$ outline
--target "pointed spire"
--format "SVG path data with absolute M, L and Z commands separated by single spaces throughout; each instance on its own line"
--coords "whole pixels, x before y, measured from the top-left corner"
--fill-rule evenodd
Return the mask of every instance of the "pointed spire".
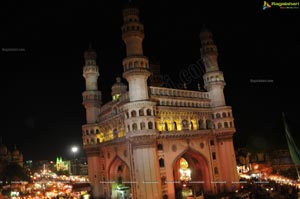
M 95 50 L 92 49 L 92 45 L 90 41 L 89 43 L 89 47 L 84 53 L 84 58 L 87 60 L 96 60 L 97 58 L 97 52 L 96 54 Z

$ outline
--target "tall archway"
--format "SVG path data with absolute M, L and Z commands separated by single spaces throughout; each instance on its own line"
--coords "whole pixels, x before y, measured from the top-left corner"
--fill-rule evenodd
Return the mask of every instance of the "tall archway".
M 110 189 L 111 198 L 114 199 L 124 198 L 128 197 L 131 191 L 130 182 L 130 171 L 128 165 L 122 160 L 118 157 L 116 157 L 112 162 L 110 165 L 109 169 L 109 173 Z
M 208 165 L 207 161 L 203 155 L 198 152 L 191 149 L 189 149 L 181 154 L 174 160 L 173 165 L 173 171 L 174 181 L 177 182 L 181 182 L 179 183 L 174 183 L 175 193 L 175 197 L 179 199 L 184 198 L 183 196 L 188 193 L 192 193 L 198 196 L 202 194 L 203 193 L 208 193 L 212 191 L 210 174 Z M 188 184 L 183 183 L 182 178 L 182 172 L 180 172 L 182 169 L 182 161 L 186 161 L 187 165 L 185 165 L 189 170 L 190 168 L 190 180 Z

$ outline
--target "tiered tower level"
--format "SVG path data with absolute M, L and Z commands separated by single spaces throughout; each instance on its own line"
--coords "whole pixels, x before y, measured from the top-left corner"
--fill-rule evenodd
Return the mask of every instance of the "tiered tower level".
M 86 63 L 82 73 L 86 80 L 86 89 L 83 93 L 83 103 L 86 109 L 86 117 L 87 123 L 82 126 L 83 145 L 88 157 L 88 170 L 94 198 L 118 198 L 131 195 L 135 199 L 141 199 L 182 198 L 182 193 L 191 188 L 196 196 L 202 193 L 213 194 L 233 190 L 238 187 L 238 180 L 232 137 L 235 131 L 233 114 L 230 106 L 226 106 L 223 89 L 225 85 L 223 74 L 219 69 L 217 60 L 218 52 L 210 31 L 203 29 L 200 34 L 201 46 L 201 56 L 207 72 L 203 75 L 206 91 L 197 91 L 148 86 L 147 81 L 151 74 L 148 58 L 143 53 L 144 28 L 139 18 L 139 9 L 133 6 L 129 6 L 123 10 L 122 38 L 126 46 L 126 56 L 123 60 L 123 77 L 128 81 L 128 89 L 119 76 L 112 88 L 112 100 L 101 106 L 101 93 L 98 89 L 97 82 L 99 71 L 96 61 L 97 55 L 91 48 L 85 52 Z M 189 180 L 188 184 L 184 188 L 185 180 Z

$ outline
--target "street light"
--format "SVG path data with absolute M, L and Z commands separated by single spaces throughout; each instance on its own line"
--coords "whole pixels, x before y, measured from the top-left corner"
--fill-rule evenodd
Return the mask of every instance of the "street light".
M 75 156 L 78 151 L 78 147 L 77 146 L 73 146 L 71 149 L 72 152 L 74 156 L 74 161 L 73 159 L 74 166 L 72 166 L 73 168 L 73 173 L 72 171 L 73 175 L 75 174 L 76 176 L 77 172 L 77 162 Z
M 75 158 L 75 156 L 78 151 L 78 147 L 77 146 L 73 146 L 71 149 L 71 150 L 74 155 L 74 160 Z

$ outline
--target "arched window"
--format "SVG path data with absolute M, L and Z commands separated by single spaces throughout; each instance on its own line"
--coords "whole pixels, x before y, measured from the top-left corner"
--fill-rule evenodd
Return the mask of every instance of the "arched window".
M 139 116 L 144 116 L 144 111 L 145 110 L 141 109 L 139 111 Z
M 158 144 L 157 147 L 159 151 L 162 151 L 163 149 L 163 145 L 162 144 Z
M 217 113 L 216 116 L 216 118 L 221 118 L 221 117 L 220 113 Z
M 128 131 L 130 131 L 130 125 L 127 126 Z
M 166 121 L 165 124 L 165 131 L 166 131 L 170 130 L 168 129 L 168 125 Z
M 187 120 L 183 120 L 182 123 L 183 128 L 186 129 L 188 128 L 188 121 Z
M 129 114 L 130 113 L 126 112 L 126 118 L 129 118 Z
M 210 120 L 206 120 L 206 129 L 211 129 L 212 128 L 212 124 Z
M 218 129 L 222 128 L 222 123 L 218 123 Z
M 177 130 L 177 124 L 174 120 L 174 130 Z
M 91 134 L 94 134 L 94 130 L 92 128 L 90 131 Z
M 204 122 L 201 118 L 199 121 L 198 119 L 198 129 L 201 130 L 199 129 L 204 129 Z
M 153 129 L 153 123 L 152 122 L 148 122 L 148 129 Z
M 224 111 L 222 114 L 222 117 L 226 117 L 226 113 Z
M 230 127 L 228 125 L 228 122 L 224 122 L 224 127 L 226 128 Z
M 211 114 L 212 118 L 213 120 L 214 118 L 214 114 Z
M 231 113 L 229 111 L 228 113 L 228 117 L 231 117 Z
M 161 158 L 159 160 L 159 165 L 160 167 L 164 167 L 165 166 L 164 161 L 164 160 L 165 159 Z
M 95 142 L 93 138 L 91 140 L 91 144 L 94 144 Z
M 96 129 L 96 134 L 99 134 L 99 129 Z
M 121 165 L 119 165 L 117 171 L 118 172 L 122 172 L 123 170 L 123 166 Z
M 89 135 L 89 131 L 87 129 L 86 131 L 86 135 Z
M 132 128 L 133 131 L 136 131 L 137 129 L 137 124 L 135 123 L 133 123 Z
M 97 139 L 97 143 L 100 143 L 100 139 L 98 137 Z
M 213 146 L 214 144 L 214 140 L 210 140 L 210 145 Z
M 89 144 L 89 139 L 86 139 L 86 143 Z
M 119 130 L 115 129 L 113 131 L 113 137 L 116 138 L 118 137 L 118 131 Z
M 220 172 L 218 172 L 218 168 L 216 167 L 214 167 L 214 172 L 216 175 Z
M 142 121 L 140 124 L 140 129 L 143 130 L 146 128 L 145 125 L 144 121 L 143 123 Z
M 190 122 L 191 130 L 194 130 L 194 127 L 193 122 Z
M 136 117 L 136 111 L 134 110 L 132 111 L 131 112 L 131 117 Z
M 147 109 L 147 116 L 151 116 L 151 109 Z
M 233 122 L 230 122 L 230 127 L 233 127 Z
M 212 152 L 212 159 L 215 160 L 216 160 L 216 153 L 214 152 Z

